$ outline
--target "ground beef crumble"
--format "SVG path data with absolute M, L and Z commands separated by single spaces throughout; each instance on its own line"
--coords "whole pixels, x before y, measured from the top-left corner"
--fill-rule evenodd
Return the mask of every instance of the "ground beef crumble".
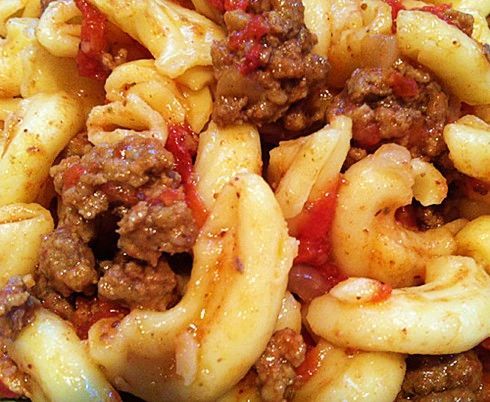
M 474 351 L 470 351 L 458 354 L 434 356 L 416 355 L 407 357 L 407 370 L 401 391 L 395 401 L 399 402 L 409 400 L 422 402 L 449 402 L 458 401 L 463 402 L 484 401 L 481 397 L 482 387 L 482 365 Z
M 275 0 L 252 0 L 246 10 L 233 10 L 225 13 L 224 19 L 228 34 L 227 39 L 214 44 L 212 48 L 212 56 L 215 75 L 218 80 L 213 118 L 219 125 L 239 124 L 245 122 L 250 122 L 260 127 L 269 123 L 279 122 L 286 130 L 299 131 L 324 118 L 324 107 L 317 102 L 322 99 L 319 95 L 325 88 L 329 63 L 323 58 L 311 52 L 317 38 L 304 26 L 304 7 L 300 0 L 287 1 Z
M 346 87 L 334 100 L 329 107 L 327 114 L 330 120 L 336 115 L 346 114 L 353 119 L 353 146 L 357 149 L 362 149 L 372 152 L 383 143 L 395 142 L 408 148 L 413 156 L 432 160 L 444 154 L 447 149 L 442 137 L 443 129 L 448 119 L 449 98 L 429 73 L 402 60 L 398 60 L 392 68 L 369 68 L 357 69 L 347 82 Z M 360 152 L 351 153 L 351 158 L 360 158 Z
M 6 385 L 9 390 L 20 396 L 29 395 L 30 383 L 28 376 L 19 370 L 14 361 L 9 357 L 8 353 L 9 347 L 21 330 L 31 322 L 34 312 L 39 304 L 30 294 L 30 290 L 34 284 L 32 276 L 28 275 L 24 277 L 14 276 L 10 278 L 8 282 L 0 291 L 0 382 Z
M 122 253 L 113 261 L 105 261 L 101 263 L 101 267 L 105 272 L 98 284 L 98 295 L 106 299 L 115 301 L 130 308 L 142 308 L 160 311 L 166 310 L 169 306 L 174 304 L 178 300 L 177 287 L 177 277 L 166 262 L 161 260 L 155 267 L 145 265 L 133 260 L 128 260 Z
M 66 297 L 75 292 L 87 294 L 91 294 L 98 280 L 98 274 L 95 268 L 95 259 L 91 250 L 75 232 L 71 231 L 69 226 L 61 226 L 51 233 L 45 236 L 42 243 L 39 256 L 39 263 L 38 267 L 39 271 L 49 282 L 52 288 L 60 294 Z
M 264 352 L 255 365 L 258 376 L 257 380 L 260 390 L 261 396 L 264 401 L 279 402 L 291 399 L 296 378 L 296 374 L 295 369 L 304 361 L 306 352 L 306 345 L 301 335 L 289 328 L 285 328 L 274 333 L 271 338 Z
M 134 308 L 158 310 L 164 310 L 176 303 L 180 296 L 177 277 L 167 263 L 164 253 L 174 254 L 191 251 L 197 234 L 197 228 L 185 198 L 181 177 L 176 171 L 173 157 L 160 140 L 135 135 L 126 137 L 118 143 L 90 146 L 83 136 L 76 136 L 65 151 L 65 158 L 51 170 L 56 191 L 59 195 L 58 224 L 57 229 L 43 238 L 33 294 L 40 299 L 42 305 L 66 319 L 79 322 L 81 316 L 88 315 L 96 317 L 103 313 L 105 303 L 119 312 Z M 78 313 L 78 307 L 83 305 L 87 313 Z M 77 302 L 82 296 L 89 299 L 86 303 Z M 93 297 L 100 301 L 98 305 L 91 305 Z M 84 328 L 79 332 L 85 334 L 89 329 Z

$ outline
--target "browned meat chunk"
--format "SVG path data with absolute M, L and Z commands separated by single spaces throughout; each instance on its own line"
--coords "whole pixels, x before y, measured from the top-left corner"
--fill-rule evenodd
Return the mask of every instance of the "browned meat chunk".
M 397 61 L 393 68 L 369 68 L 356 70 L 348 81 L 346 87 L 343 92 L 336 96 L 328 110 L 328 118 L 332 119 L 334 115 L 346 114 L 353 119 L 353 146 L 372 151 L 384 142 L 395 142 L 408 148 L 414 156 L 420 156 L 431 159 L 443 154 L 446 149 L 442 136 L 443 128 L 448 118 L 448 96 L 444 93 L 439 84 L 434 81 L 429 73 L 414 67 L 405 62 Z
M 73 307 L 68 300 L 52 289 L 47 278 L 41 273 L 37 272 L 36 279 L 35 277 L 36 283 L 32 290 L 32 294 L 41 301 L 43 307 L 53 312 L 65 320 L 70 320 L 74 311 Z
M 185 201 L 177 201 L 168 206 L 161 204 L 150 204 L 146 202 L 140 202 L 125 214 L 119 223 L 119 230 L 120 238 L 118 242 L 119 248 L 131 256 L 146 261 L 155 266 L 162 251 L 173 254 L 190 250 L 195 240 L 197 233 L 191 213 Z
M 95 147 L 82 157 L 74 156 L 64 159 L 61 164 L 52 168 L 51 173 L 54 178 L 55 187 L 57 192 L 62 195 L 63 204 L 75 207 L 80 215 L 87 219 L 93 219 L 98 215 L 108 209 L 110 204 L 132 206 L 145 197 L 145 190 L 157 181 L 159 186 L 174 188 L 178 187 L 180 183 L 180 177 L 174 171 L 173 157 L 164 147 L 163 142 L 155 139 L 138 136 L 131 136 L 124 139 L 115 146 L 103 145 Z
M 224 19 L 228 32 L 227 39 L 214 44 L 212 50 L 213 65 L 218 82 L 213 119 L 220 125 L 238 124 L 244 122 L 250 122 L 260 127 L 269 123 L 279 122 L 288 130 L 298 131 L 306 128 L 324 117 L 324 107 L 321 112 L 311 107 L 313 103 L 320 108 L 319 94 L 326 86 L 328 67 L 327 60 L 311 52 L 317 38 L 304 26 L 304 7 L 300 0 L 285 1 L 277 0 L 257 0 L 251 2 L 247 11 L 237 10 L 225 12 Z
M 106 262 L 102 264 L 106 272 L 99 282 L 98 287 L 99 296 L 111 300 L 115 301 L 131 308 L 149 309 L 153 310 L 162 311 L 166 310 L 169 305 L 176 301 L 176 292 L 177 280 L 175 275 L 166 262 L 160 260 L 155 268 L 122 258 L 118 258 L 115 262 Z
M 29 276 L 22 278 L 14 275 L 0 292 L 0 381 L 8 387 L 11 391 L 20 396 L 27 395 L 29 387 L 29 378 L 19 370 L 16 364 L 8 355 L 8 347 L 24 327 L 28 325 L 38 304 L 30 295 L 29 291 L 33 284 L 32 278 Z
M 466 402 L 480 401 L 479 395 L 482 385 L 482 365 L 474 351 L 469 351 L 464 353 L 452 355 L 430 356 L 410 356 L 407 360 L 407 371 L 404 381 L 402 385 L 402 389 L 397 398 L 400 402 L 406 400 L 430 402 L 451 402 L 455 401 Z
M 12 276 L 9 280 L 5 287 L 0 290 L 0 337 L 13 339 L 24 326 L 28 324 L 29 320 L 32 315 L 35 303 L 31 297 L 29 291 L 33 284 L 18 276 Z
M 95 262 L 93 254 L 89 247 L 72 231 L 67 227 L 60 227 L 44 237 L 41 248 L 39 258 L 39 272 L 47 278 L 51 287 L 63 296 L 67 297 L 74 292 L 81 292 L 89 294 L 94 290 L 94 286 L 98 280 L 98 275 L 95 269 Z
M 295 369 L 305 360 L 306 346 L 301 335 L 290 329 L 286 328 L 278 331 L 274 333 L 269 342 L 266 349 L 258 361 L 255 365 L 258 375 L 258 383 L 260 387 L 261 396 L 264 401 L 270 401 L 279 402 L 291 398 L 296 377 Z
M 58 211 L 58 228 L 44 239 L 41 249 L 34 292 L 43 305 L 66 319 L 83 316 L 73 302 L 80 299 L 80 293 L 89 296 L 96 296 L 97 289 L 102 299 L 95 303 L 99 307 L 109 299 L 120 302 L 131 308 L 146 308 L 162 310 L 175 301 L 178 292 L 174 291 L 177 281 L 175 276 L 168 266 L 160 261 L 162 253 L 178 253 L 190 251 L 197 235 L 197 227 L 188 205 L 180 175 L 176 172 L 173 156 L 165 147 L 162 141 L 137 135 L 127 137 L 115 144 L 92 146 L 86 142 L 85 136 L 81 135 L 72 141 L 65 153 L 67 157 L 51 169 L 56 191 L 62 196 Z M 99 273 L 102 269 L 105 275 L 99 283 Z M 112 263 L 107 261 L 115 256 L 116 260 Z

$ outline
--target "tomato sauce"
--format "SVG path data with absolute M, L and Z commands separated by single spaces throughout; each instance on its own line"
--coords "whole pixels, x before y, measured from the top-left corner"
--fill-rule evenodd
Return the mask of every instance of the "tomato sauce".
M 129 309 L 122 306 L 115 302 L 98 298 L 89 299 L 82 297 L 77 297 L 75 304 L 76 310 L 71 319 L 72 324 L 73 324 L 80 339 L 87 339 L 89 330 L 96 322 L 102 319 L 115 317 L 122 319 L 125 315 L 129 314 Z
M 325 192 L 324 196 L 314 202 L 308 203 L 304 206 L 303 210 L 295 220 L 295 236 L 300 242 L 298 254 L 295 260 L 295 264 L 306 264 L 314 266 L 320 266 L 327 263 L 331 246 L 330 244 L 329 235 L 333 221 L 336 206 L 338 182 L 329 191 Z
M 87 169 L 80 164 L 75 164 L 64 171 L 63 176 L 63 191 L 67 190 L 77 185 L 80 180 L 81 176 L 87 173 Z
M 319 199 L 305 205 L 301 213 L 290 222 L 292 233 L 299 241 L 298 254 L 294 261 L 294 266 L 290 273 L 288 288 L 305 302 L 309 302 L 314 298 L 324 294 L 341 281 L 347 279 L 334 264 L 329 261 L 331 248 L 330 233 L 335 212 L 338 188 L 338 181 Z
M 244 49 L 244 57 L 239 67 L 241 74 L 246 75 L 258 69 L 262 65 L 264 64 L 263 57 L 265 47 L 261 42 L 262 38 L 271 30 L 265 19 L 259 15 L 253 15 L 250 19 L 244 29 L 231 33 L 228 40 L 228 48 L 234 51 L 239 51 L 240 49 Z
M 76 59 L 79 72 L 81 76 L 92 78 L 99 80 L 105 80 L 110 72 L 104 65 L 102 61 L 102 57 L 108 46 L 106 37 L 107 31 L 107 19 L 103 14 L 85 0 L 74 0 L 82 14 L 81 33 L 81 41 L 79 50 Z
M 189 126 L 185 125 L 173 125 L 169 127 L 169 133 L 166 145 L 167 150 L 172 153 L 175 159 L 176 169 L 182 178 L 187 203 L 191 210 L 194 218 L 198 226 L 201 228 L 207 218 L 208 213 L 197 191 L 195 176 L 193 166 L 193 158 L 196 152 L 189 146 L 190 140 L 188 139 L 194 135 Z
M 296 368 L 296 386 L 300 387 L 308 381 L 317 372 L 320 367 L 321 363 L 320 349 L 317 345 L 317 347 L 308 347 L 306 354 L 305 359 L 301 365 Z
M 380 283 L 376 293 L 370 300 L 370 302 L 374 303 L 378 303 L 382 302 L 386 300 L 391 296 L 393 288 L 388 284 L 382 283 Z
M 249 0 L 208 0 L 209 4 L 210 4 L 215 8 L 222 12 L 226 11 L 241 10 L 245 11 L 248 7 L 249 3 Z
M 4 382 L 0 380 L 0 398 L 6 398 L 10 399 L 11 398 L 15 399 L 20 398 L 20 395 L 18 395 L 10 390 L 4 383 Z

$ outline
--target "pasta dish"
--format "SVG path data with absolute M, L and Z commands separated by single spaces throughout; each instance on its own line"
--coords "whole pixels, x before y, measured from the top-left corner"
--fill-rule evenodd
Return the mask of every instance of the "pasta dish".
M 266 401 L 362 401 L 373 402 L 490 401 L 490 0 L 0 0 L 0 399 L 40 402 L 127 401 Z

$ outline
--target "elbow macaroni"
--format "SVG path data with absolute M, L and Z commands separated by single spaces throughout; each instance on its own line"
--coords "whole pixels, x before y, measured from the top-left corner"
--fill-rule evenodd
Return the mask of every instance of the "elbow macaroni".
M 373 352 L 351 351 L 333 346 L 321 340 L 315 351 L 318 356 L 319 366 L 316 372 L 297 392 L 293 400 L 295 402 L 315 402 L 330 401 L 334 402 L 353 401 L 363 401 L 392 402 L 396 397 L 400 389 L 405 372 L 405 364 L 403 355 L 393 353 Z
M 369 282 L 360 278 L 352 278 L 339 284 L 328 294 L 313 300 L 308 310 L 307 321 L 315 333 L 333 344 L 368 351 L 384 351 L 415 354 L 443 354 L 458 353 L 472 348 L 490 335 L 490 324 L 486 318 L 490 312 L 490 305 L 488 294 L 490 287 L 490 278 L 481 266 L 477 265 L 472 258 L 450 256 L 437 258 L 427 265 L 426 282 L 424 286 L 395 289 L 387 300 L 378 302 L 365 301 L 358 296 L 376 290 Z
M 418 11 L 400 11 L 397 20 L 397 39 L 402 53 L 430 69 L 462 100 L 471 105 L 485 105 L 490 103 L 490 62 L 486 57 L 482 45 L 467 36 L 461 31 L 455 27 L 450 25 L 429 13 Z M 446 60 L 442 64 L 440 60 Z
M 347 154 L 351 137 L 352 122 L 349 118 L 341 116 L 332 121 L 331 125 L 325 127 L 312 135 L 295 140 L 281 143 L 279 147 L 271 151 L 271 157 L 268 174 L 269 181 L 275 190 L 275 195 L 287 220 L 298 215 L 307 201 L 314 201 L 318 199 L 335 184 L 338 179 L 338 174 Z
M 126 0 L 118 2 L 114 2 L 107 0 L 90 0 L 91 3 L 107 15 L 110 21 L 144 45 L 152 54 L 156 60 L 155 64 L 159 72 L 173 79 L 181 75 L 191 68 L 197 66 L 207 66 L 211 64 L 210 50 L 212 42 L 223 38 L 223 33 L 219 27 L 211 21 L 194 11 L 186 9 L 168 0 L 151 0 L 143 2 L 138 0 Z
M 432 229 L 425 232 L 416 232 L 403 227 L 395 218 L 395 213 L 398 208 L 411 203 L 415 181 L 409 152 L 401 146 L 392 144 L 382 146 L 375 154 L 367 157 L 351 167 L 344 175 L 344 181 L 340 186 L 337 206 L 332 229 L 332 250 L 335 261 L 347 275 L 370 277 L 390 284 L 395 287 L 415 285 L 423 279 L 426 262 L 432 257 L 453 254 L 456 250 L 453 234 L 463 223 L 457 221 L 444 227 Z
M 182 301 L 175 307 L 163 313 L 133 311 L 114 330 L 108 322 L 101 320 L 89 332 L 90 353 L 117 387 L 131 392 L 149 401 L 172 400 L 213 400 L 233 387 L 259 357 L 274 329 L 286 286 L 288 272 L 296 251 L 295 241 L 287 235 L 286 224 L 270 189 L 258 176 L 248 173 L 234 178 L 223 188 L 205 225 L 201 231 L 194 248 L 195 261 L 188 289 Z M 131 355 L 131 363 L 125 363 Z
M 69 21 L 82 15 L 76 6 L 74 0 L 58 0 L 50 3 L 41 16 L 37 30 L 36 35 L 40 43 L 53 55 L 59 57 L 65 57 L 74 58 L 77 54 L 80 42 L 81 26 L 78 24 L 71 24 Z
M 0 249 L 0 286 L 4 286 L 10 277 L 17 275 L 22 276 L 28 274 L 32 274 L 36 265 L 42 237 L 53 230 L 54 226 L 53 220 L 49 212 L 37 204 L 8 204 L 0 207 L 0 244 L 2 245 Z
M 4 286 L 13 275 L 35 274 L 42 237 L 55 228 L 50 212 L 34 202 L 50 207 L 52 187 L 48 173 L 58 155 L 75 135 L 85 130 L 92 145 L 114 144 L 134 133 L 166 142 L 172 125 L 187 125 L 200 137 L 191 179 L 208 217 L 194 244 L 192 272 L 179 285 L 183 298 L 165 312 L 133 309 L 123 318 L 102 318 L 92 325 L 86 343 L 78 338 L 71 324 L 38 305 L 32 320 L 9 345 L 9 356 L 31 380 L 32 401 L 120 401 L 116 388 L 151 401 L 262 401 L 253 367 L 267 346 L 273 333 L 287 328 L 312 335 L 318 359 L 311 379 L 295 384 L 293 401 L 394 401 L 403 385 L 406 354 L 453 354 L 469 350 L 490 336 L 490 195 L 470 193 L 451 201 L 463 218 L 425 231 L 408 229 L 396 219 L 396 210 L 415 201 L 425 207 L 443 204 L 452 185 L 438 161 L 420 159 L 400 145 L 386 144 L 351 166 L 349 151 L 358 145 L 352 118 L 339 114 L 314 133 L 279 143 L 264 159 L 260 128 L 246 123 L 220 127 L 211 120 L 216 85 L 210 51 L 213 42 L 225 38 L 220 1 L 192 0 L 195 11 L 169 0 L 86 0 L 112 23 L 148 49 L 154 59 L 129 61 L 115 68 L 103 84 L 77 74 L 82 15 L 74 0 L 0 0 L 0 285 Z M 318 36 L 314 51 L 330 61 L 329 90 L 338 91 L 356 68 L 389 66 L 399 54 L 433 70 L 456 107 L 462 102 L 474 106 L 471 115 L 456 118 L 444 127 L 444 140 L 457 173 L 476 179 L 483 188 L 490 182 L 490 64 L 488 54 L 490 0 L 453 0 L 453 7 L 474 17 L 472 37 L 428 12 L 409 10 L 427 3 L 408 0 L 402 3 L 410 9 L 399 11 L 395 32 L 390 7 L 384 0 L 303 0 L 306 26 Z M 320 283 L 308 303 L 288 290 L 289 273 L 298 251 L 298 242 L 288 234 L 287 222 L 293 234 L 302 212 L 327 193 L 334 195 L 338 184 L 338 194 L 331 232 L 331 258 L 320 275 L 328 282 L 330 262 L 349 277 L 327 291 Z M 379 301 L 380 289 L 394 287 L 390 295 Z M 268 184 L 260 177 L 265 163 Z M 226 0 L 223 8 L 237 5 Z M 149 200 L 137 193 L 138 202 Z M 349 114 L 349 103 L 341 112 Z
M 67 401 L 82 402 L 93 400 L 108 402 L 119 402 L 120 398 L 106 379 L 101 371 L 86 353 L 86 346 L 79 340 L 72 327 L 66 322 L 50 311 L 40 308 L 36 312 L 32 323 L 25 327 L 12 346 L 11 355 L 24 371 L 29 374 L 36 384 L 33 394 L 33 400 L 44 398 L 51 402 L 63 402 Z
M 31 202 L 35 200 L 44 182 L 48 176 L 49 170 L 55 158 L 68 143 L 71 138 L 82 128 L 83 117 L 77 102 L 64 93 L 56 93 L 52 94 L 40 94 L 20 102 L 19 108 L 6 119 L 2 135 L 4 141 L 0 143 L 1 154 L 0 163 L 0 205 L 18 202 Z

